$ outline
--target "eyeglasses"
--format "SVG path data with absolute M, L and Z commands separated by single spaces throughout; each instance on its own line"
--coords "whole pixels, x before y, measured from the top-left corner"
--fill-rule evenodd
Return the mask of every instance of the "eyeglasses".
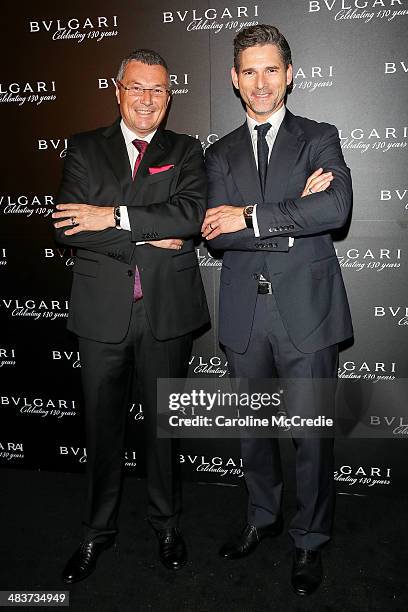
M 161 98 L 167 95 L 170 90 L 162 87 L 146 88 L 136 85 L 129 87 L 125 86 L 119 81 L 116 82 L 121 87 L 126 91 L 127 91 L 129 96 L 136 97 L 141 97 L 145 91 L 150 91 L 152 96 L 156 98 Z

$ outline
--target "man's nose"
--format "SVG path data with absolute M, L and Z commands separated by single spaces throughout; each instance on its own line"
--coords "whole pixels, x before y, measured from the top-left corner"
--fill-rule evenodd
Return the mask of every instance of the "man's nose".
M 148 106 L 152 104 L 152 93 L 150 89 L 144 89 L 143 93 L 140 100 L 144 105 Z
M 264 87 L 265 83 L 265 79 L 263 74 L 262 73 L 258 73 L 256 77 L 256 87 L 257 89 L 262 90 Z

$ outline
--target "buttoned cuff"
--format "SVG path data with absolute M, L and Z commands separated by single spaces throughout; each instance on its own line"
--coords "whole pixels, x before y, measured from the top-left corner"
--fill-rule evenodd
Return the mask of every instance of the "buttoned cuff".
M 259 227 L 256 214 L 257 204 L 254 207 L 253 211 L 252 218 L 254 233 L 255 237 L 259 238 L 260 234 Z M 294 238 L 292 237 L 288 237 L 288 245 L 290 249 L 294 244 Z

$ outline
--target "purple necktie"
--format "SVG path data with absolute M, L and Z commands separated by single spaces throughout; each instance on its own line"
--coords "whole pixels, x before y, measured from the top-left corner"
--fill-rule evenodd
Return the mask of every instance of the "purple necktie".
M 134 166 L 132 177 L 134 179 L 145 152 L 149 143 L 146 141 L 136 139 L 132 141 L 132 143 L 138 151 L 139 153 Z
M 134 179 L 143 157 L 149 143 L 146 141 L 136 139 L 131 142 L 135 146 L 139 153 L 134 166 L 132 177 Z M 140 274 L 137 265 L 135 271 L 135 276 L 133 293 L 134 301 L 137 301 L 143 297 L 143 294 L 141 284 Z

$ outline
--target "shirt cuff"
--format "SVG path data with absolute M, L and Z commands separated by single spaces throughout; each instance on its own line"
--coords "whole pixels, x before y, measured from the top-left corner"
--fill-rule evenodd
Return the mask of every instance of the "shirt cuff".
M 253 211 L 252 218 L 254 233 L 255 237 L 260 237 L 260 233 L 257 218 L 256 213 L 257 205 L 254 205 Z
M 121 229 L 129 231 L 131 230 L 130 226 L 130 222 L 128 213 L 127 208 L 126 206 L 120 206 L 120 223 Z

